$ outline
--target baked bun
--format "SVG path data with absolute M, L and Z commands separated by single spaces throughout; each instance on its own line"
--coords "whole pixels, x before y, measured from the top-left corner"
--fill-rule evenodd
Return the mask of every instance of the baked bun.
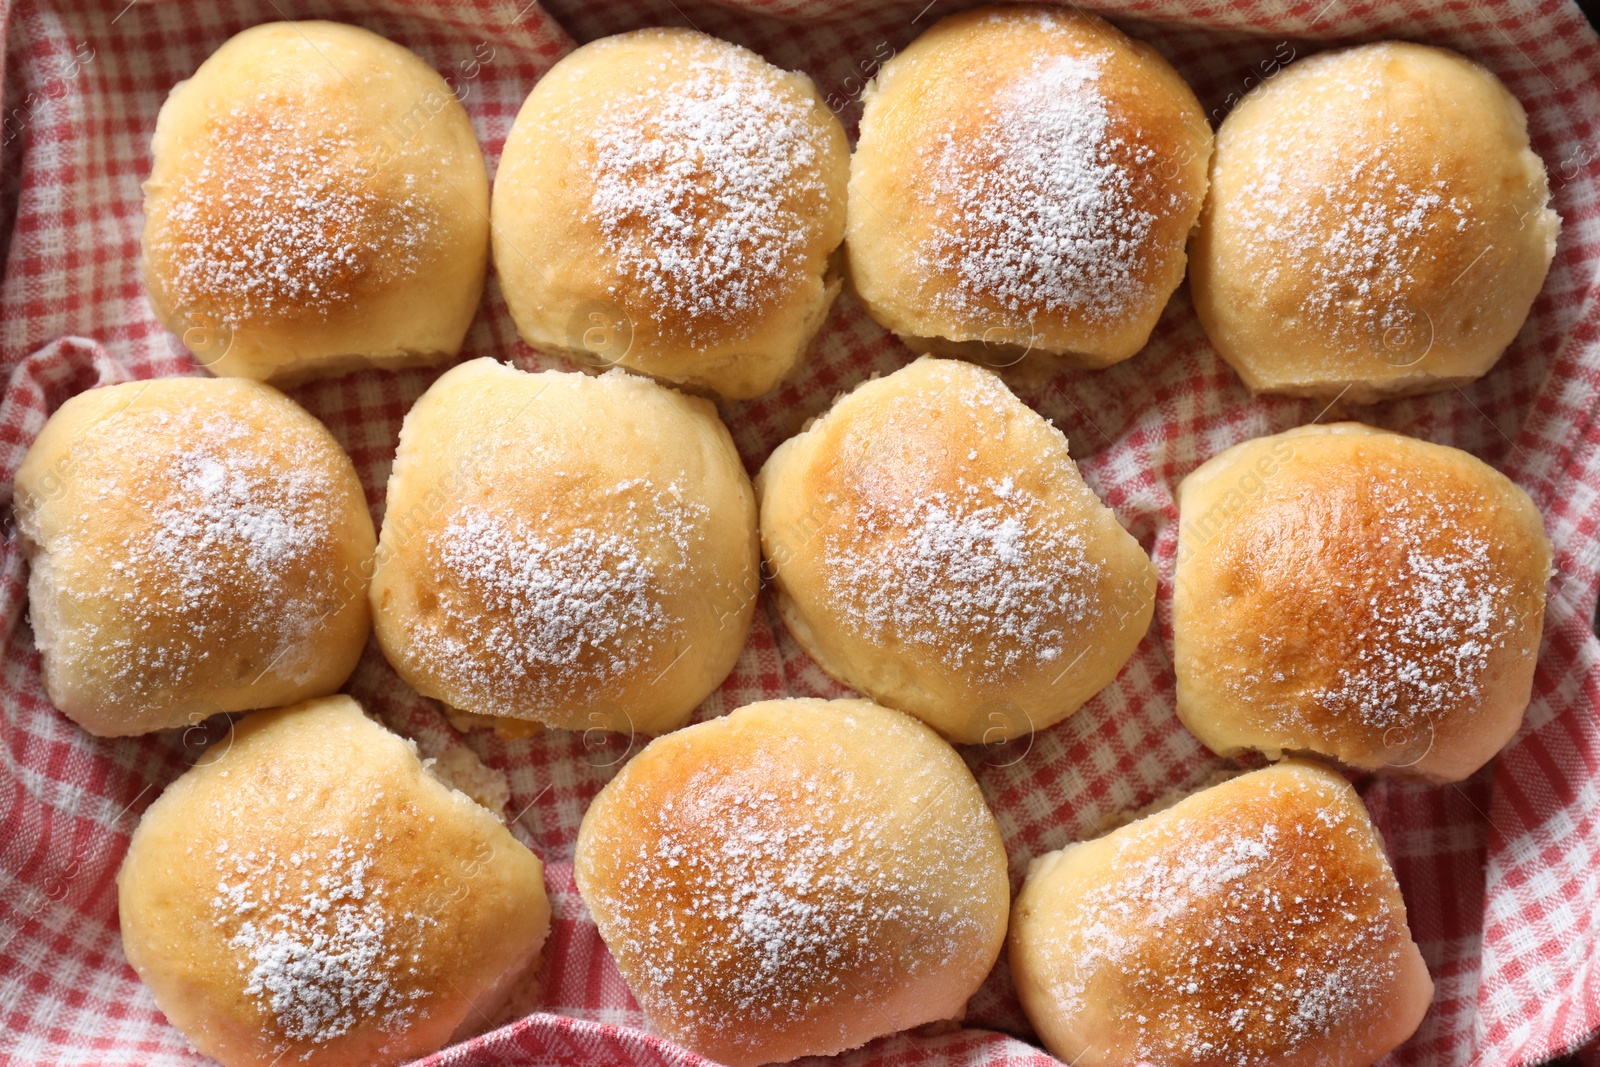
M 1205 197 L 1211 127 L 1192 91 L 1161 55 L 1096 17 L 1075 9 L 1042 6 L 980 8 L 943 19 L 885 65 L 865 92 L 859 141 L 851 163 L 847 249 L 853 285 L 873 317 L 917 350 L 1011 364 L 1030 351 L 1055 354 L 1074 367 L 1103 367 L 1127 358 L 1144 346 L 1168 299 L 1185 275 L 1185 245 Z
M 1463 780 L 1490 759 L 1517 731 L 1530 698 L 1552 558 L 1539 512 L 1526 493 L 1501 474 L 1465 452 L 1353 423 L 1304 427 L 1236 445 L 1198 468 L 1180 486 L 1173 620 L 1178 715 L 1191 732 L 1218 754 L 1315 752 L 1351 766 L 1440 781 Z
M 469 714 L 508 717 L 569 729 L 600 728 L 656 735 L 678 727 L 732 669 L 744 644 L 760 582 L 753 492 L 731 439 L 711 404 L 617 370 L 598 377 L 550 371 L 531 375 L 486 358 L 459 365 L 438 379 L 406 416 L 390 481 L 371 594 L 378 641 L 399 675 L 419 692 Z
M 492 212 L 496 271 L 522 339 L 534 347 L 566 352 L 596 365 L 624 367 L 729 398 L 749 398 L 771 390 L 802 358 L 840 287 L 829 261 L 843 239 L 849 149 L 845 133 L 806 75 L 779 70 L 745 48 L 690 30 L 647 29 L 594 41 L 564 57 L 538 82 L 515 119 L 497 171 Z
M 232 37 L 169 95 L 158 116 L 144 201 L 143 274 L 155 314 L 213 374 L 288 382 L 357 369 L 437 362 L 458 353 L 483 289 L 488 247 L 488 183 L 483 157 L 465 111 L 444 80 L 411 51 L 356 26 L 309 20 L 261 24 Z
M 46 691 L 55 707 L 96 735 L 117 736 L 196 724 L 213 714 L 276 706 L 336 691 L 356 665 L 369 633 L 367 582 L 374 546 L 373 524 L 353 465 L 323 424 L 272 387 L 249 381 L 178 377 L 100 387 L 71 398 L 54 412 L 15 476 L 14 508 L 25 552 L 31 561 L 28 604 Z
M 1007 951 L 1022 1006 L 1049 1052 L 1078 1067 L 1150 1063 L 1171 1067 L 1247 1064 L 1251 1067 L 1367 1067 L 1412 1035 L 1432 1001 L 1433 982 L 1407 927 L 1405 903 L 1359 795 L 1339 775 L 1315 763 L 1291 761 L 1231 779 L 1103 836 L 1035 859 L 1014 906 Z
M 485 1026 L 536 962 L 548 930 L 550 913 L 540 862 L 486 809 L 428 774 L 409 743 L 365 717 L 354 700 L 342 695 L 249 716 L 143 814 L 117 879 L 123 950 L 165 1015 L 199 1051 L 226 1066 L 396 1064 L 426 1054 Z
M 886 377 L 869 381 L 838 401 L 828 413 L 774 451 L 758 478 L 763 543 L 781 615 L 796 640 L 828 674 L 886 705 L 913 714 L 956 743 L 996 743 L 1063 720 L 1113 679 L 1142 639 L 1151 619 L 1157 578 L 1149 558 L 1082 480 L 1061 433 L 1013 396 L 993 373 L 964 362 L 924 358 Z
M 1192 249 L 1191 290 L 1198 316 L 1216 349 L 1254 392 L 1344 397 L 1359 402 L 1447 388 L 1483 376 L 1515 337 L 1542 285 L 1555 250 L 1560 219 L 1550 208 L 1545 165 L 1530 148 L 1524 109 L 1491 73 L 1451 51 L 1404 42 L 1384 42 L 1316 55 L 1294 64 L 1250 91 L 1219 127 L 1208 202 Z
M 998 828 L 972 775 L 956 753 L 917 721 L 862 700 L 785 700 L 758 703 L 652 742 L 603 789 L 584 817 L 575 851 L 575 883 L 629 987 L 655 1029 L 687 1048 L 732 1067 L 832 1054 L 909 1027 L 957 1018 L 994 964 L 1004 936 L 1009 900 L 1006 859 Z

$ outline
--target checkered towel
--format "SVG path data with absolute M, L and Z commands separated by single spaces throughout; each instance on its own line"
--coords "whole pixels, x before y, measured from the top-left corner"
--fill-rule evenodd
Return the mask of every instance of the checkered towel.
M 1288 59 L 1333 44 L 1397 36 L 1452 47 L 1489 66 L 1524 103 L 1565 224 L 1549 280 L 1518 340 L 1491 374 L 1465 389 L 1344 411 L 1344 415 L 1471 451 L 1509 474 L 1540 504 L 1557 551 L 1545 635 L 1525 727 L 1492 765 L 1458 787 L 1368 779 L 1358 785 L 1386 841 L 1438 992 L 1423 1026 L 1391 1059 L 1397 1064 L 1532 1064 L 1592 1040 L 1600 1018 L 1600 646 L 1591 630 L 1600 576 L 1600 161 L 1600 41 L 1567 0 L 1107 0 L 1107 14 L 1171 58 L 1216 121 L 1241 94 Z M 157 112 L 168 90 L 233 33 L 265 20 L 317 17 L 355 22 L 414 49 L 458 88 L 493 167 L 517 108 L 539 75 L 576 43 L 638 26 L 690 24 L 808 73 L 851 128 L 863 85 L 885 59 L 958 4 L 949 0 L 746 0 L 725 6 L 688 0 L 258 0 L 3 0 L 4 108 L 0 174 L 0 361 L 9 380 L 0 409 L 0 468 L 5 486 L 49 413 L 74 392 L 130 378 L 197 372 L 182 347 L 152 319 L 137 273 L 141 192 Z M 1176 537 L 1174 488 L 1185 474 L 1232 443 L 1313 421 L 1321 403 L 1251 397 L 1206 342 L 1185 294 L 1179 293 L 1142 354 L 1113 368 L 1018 385 L 1019 395 L 1065 431 L 1087 479 L 1155 558 L 1164 578 L 1156 623 L 1117 681 L 1068 721 L 1020 744 L 965 753 L 1000 821 L 1016 882 L 1031 858 L 1092 832 L 1113 814 L 1199 782 L 1219 765 L 1176 721 L 1170 652 L 1170 582 Z M 105 741 L 84 733 L 47 704 L 25 611 L 25 563 L 8 535 L 0 582 L 0 1062 L 167 1065 L 199 1061 L 128 967 L 119 944 L 114 876 L 138 815 L 193 758 L 177 735 Z M 640 740 L 554 732 L 525 741 L 453 732 L 436 707 L 400 683 L 372 645 L 346 688 L 429 756 L 465 743 L 510 779 L 515 832 L 545 859 L 555 914 L 537 1013 L 433 1057 L 439 1065 L 704 1062 L 649 1033 L 573 888 L 571 856 L 582 811 Z M 770 396 L 721 408 L 750 470 L 840 392 L 911 357 L 844 295 L 797 379 Z M 402 416 L 438 372 L 360 373 L 295 389 L 293 396 L 328 425 L 353 458 L 377 519 Z M 1033 1042 L 1001 960 L 954 1033 L 886 1037 L 840 1059 L 841 1064 L 1052 1063 Z M 735 672 L 698 713 L 706 718 L 763 697 L 842 695 L 794 644 L 765 600 Z M 566 366 L 520 344 L 493 279 L 462 354 Z

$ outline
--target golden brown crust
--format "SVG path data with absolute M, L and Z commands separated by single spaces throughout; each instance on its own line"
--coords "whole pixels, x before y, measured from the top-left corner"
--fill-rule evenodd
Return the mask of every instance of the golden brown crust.
M 775 450 L 758 478 L 764 548 L 786 625 L 824 670 L 883 703 L 915 715 L 955 742 L 998 742 L 1059 722 L 1111 681 L 1141 640 L 1153 612 L 1155 575 L 1147 556 L 1077 474 L 1063 435 L 1014 397 L 992 373 L 962 362 L 925 359 L 852 391 L 811 427 Z
M 1500 474 L 1464 452 L 1349 423 L 1308 427 L 1236 446 L 1200 467 L 1180 487 L 1180 529 L 1174 597 L 1174 637 L 1179 715 L 1198 737 L 1219 753 L 1311 751 L 1334 757 L 1352 766 L 1444 780 L 1463 779 L 1494 755 L 1517 728 L 1528 701 L 1541 630 L 1550 554 L 1540 515 L 1525 493 Z
M 145 184 L 144 276 L 157 315 L 213 373 L 287 382 L 371 364 L 386 366 L 433 361 L 457 352 L 481 293 L 488 251 L 488 185 L 483 159 L 465 111 L 442 78 L 413 53 L 365 30 L 333 22 L 270 22 L 231 38 L 167 98 L 157 122 L 151 176 Z
M 1316 764 L 1292 761 L 1226 781 L 1108 835 L 1036 859 L 1013 909 L 1009 948 L 1011 968 L 1025 1009 L 1048 1049 L 1061 1059 L 1088 1067 L 1138 1061 L 1185 1067 L 1223 1063 L 1265 1067 L 1366 1067 L 1413 1033 L 1431 1001 L 1432 983 L 1407 927 L 1404 901 L 1361 800 L 1340 776 Z
M 274 1062 L 395 1064 L 438 1049 L 495 1003 L 508 978 L 534 963 L 550 924 L 541 864 L 487 810 L 428 776 L 406 742 L 366 718 L 353 700 L 339 696 L 247 717 L 201 763 L 174 782 L 141 819 L 119 876 L 119 911 L 125 952 L 167 1016 L 198 1049 L 229 1067 L 263 1067 Z
M 995 961 L 1003 936 L 1008 898 L 1005 857 L 997 827 L 971 774 L 953 751 L 917 721 L 864 701 L 781 700 L 756 704 L 654 741 L 603 790 L 585 816 L 574 861 L 577 885 L 625 979 L 657 1030 L 689 1048 L 734 1067 L 838 1052 L 910 1026 L 957 1017 Z
M 1128 357 L 1141 347 L 1185 270 L 1184 247 L 1204 199 L 1211 138 L 1209 126 L 1191 90 L 1161 56 L 1093 15 L 1063 8 L 990 7 L 954 15 L 937 24 L 884 67 L 865 95 L 860 140 L 852 162 L 847 246 L 853 283 L 874 318 L 921 350 L 969 357 L 979 345 L 1010 362 L 1029 351 L 1057 354 L 1080 366 L 1104 366 Z
M 843 237 L 849 144 L 807 76 L 779 70 L 744 48 L 690 30 L 648 29 L 593 41 L 565 57 L 538 82 L 517 116 L 497 174 L 493 211 L 496 268 L 520 333 L 533 346 L 570 352 L 594 364 L 626 368 L 729 397 L 751 397 L 770 390 L 799 361 L 838 290 L 829 261 Z
M 566 729 L 598 728 L 655 734 L 675 728 L 728 675 L 740 652 L 752 617 L 759 580 L 754 496 L 730 437 L 711 405 L 618 370 L 596 377 L 555 372 L 527 374 L 485 358 L 464 364 L 441 376 L 407 415 L 388 489 L 388 502 L 371 593 L 378 640 L 399 674 L 418 691 L 472 715 L 516 717 Z
M 1309 57 L 1253 89 L 1220 127 L 1211 177 L 1212 189 L 1194 245 L 1192 275 L 1194 305 L 1212 343 L 1254 391 L 1344 397 L 1355 402 L 1446 388 L 1480 376 L 1494 364 L 1526 318 L 1553 256 L 1560 220 L 1551 209 L 1544 163 L 1530 150 L 1524 110 L 1491 73 L 1450 51 L 1404 42 L 1383 42 Z
M 63 712 L 97 735 L 126 735 L 198 723 L 213 714 L 273 706 L 335 691 L 353 669 L 370 631 L 366 591 L 375 534 L 354 466 L 322 424 L 279 392 L 258 383 L 187 377 L 129 383 L 92 390 L 68 400 L 50 419 L 17 473 L 14 504 L 29 559 L 31 617 L 50 700 Z

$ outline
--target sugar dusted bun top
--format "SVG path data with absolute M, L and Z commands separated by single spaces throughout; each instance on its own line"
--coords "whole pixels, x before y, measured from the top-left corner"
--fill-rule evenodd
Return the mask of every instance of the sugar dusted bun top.
M 330 21 L 263 23 L 232 37 L 169 95 L 157 119 L 151 175 L 145 185 L 144 277 L 156 314 L 213 373 L 285 382 L 372 365 L 389 366 L 436 360 L 457 353 L 481 295 L 488 251 L 488 182 L 482 154 L 465 111 L 444 80 L 414 53 L 367 30 Z
M 647 29 L 594 41 L 563 58 L 534 86 L 508 137 L 496 179 L 493 213 L 496 268 L 519 332 L 533 346 L 566 350 L 600 365 L 619 366 L 727 397 L 752 397 L 773 388 L 801 358 L 839 288 L 830 261 L 843 236 L 849 148 L 843 130 L 805 75 L 780 70 L 745 48 L 690 30 Z
M 957 753 L 914 719 L 860 700 L 788 700 L 761 702 L 653 741 L 606 786 L 584 817 L 575 858 L 575 881 L 621 971 L 655 1029 L 695 1052 L 736 1067 L 839 1052 L 901 1029 L 958 1017 L 996 959 L 1004 933 L 1009 893 L 1003 844 L 980 790 Z
M 412 687 L 460 711 L 580 730 L 599 728 L 654 734 L 675 728 L 729 674 L 744 644 L 759 587 L 754 495 L 729 435 L 711 404 L 616 369 L 598 377 L 553 371 L 531 374 L 482 358 L 462 364 L 441 376 L 407 413 L 390 481 L 371 595 L 377 636 L 391 664 Z
M 195 724 L 217 713 L 275 706 L 335 691 L 352 671 L 370 632 L 366 590 L 375 537 L 362 488 L 352 463 L 323 425 L 277 390 L 252 381 L 175 377 L 93 389 L 69 399 L 54 413 L 17 471 L 14 506 L 30 563 L 29 593 L 32 625 L 41 652 L 45 688 L 56 707 L 95 734 L 125 735 Z
M 1198 468 L 1179 488 L 1180 527 L 1173 610 L 1178 713 L 1189 729 L 1217 753 L 1309 751 L 1333 757 L 1355 767 L 1444 780 L 1464 779 L 1494 755 L 1516 731 L 1530 698 L 1552 555 L 1539 512 L 1527 494 L 1503 475 L 1465 452 L 1354 423 L 1310 426 L 1235 446 Z
M 1062 7 L 986 7 L 945 18 L 885 65 L 865 96 L 860 139 L 852 162 L 847 245 L 853 283 L 874 318 L 923 351 L 1011 360 L 1028 351 L 1058 353 L 1083 366 L 1104 366 L 1126 358 L 1142 347 L 1185 268 L 1185 243 L 1202 205 L 1211 143 L 1210 127 L 1191 90 L 1163 58 L 1095 16 Z
M 1143 549 L 1081 478 L 1062 434 L 1013 395 L 995 374 L 968 362 L 927 358 L 862 385 L 771 455 L 758 480 L 763 544 L 782 616 L 791 633 L 824 670 L 853 688 L 922 719 L 952 741 L 994 743 L 1050 726 L 1073 712 L 1114 678 L 1145 634 L 1154 608 L 1155 572 Z
M 1440 389 L 1479 377 L 1491 368 L 1524 322 L 1553 257 L 1560 220 L 1550 208 L 1545 165 L 1530 148 L 1526 116 L 1520 104 L 1491 73 L 1452 51 L 1404 42 L 1382 42 L 1313 56 L 1297 62 L 1251 91 L 1220 126 L 1211 189 L 1193 251 L 1192 288 L 1196 309 L 1212 343 L 1254 391 L 1344 397 L 1355 402 Z
M 428 1053 L 485 1024 L 536 960 L 550 924 L 541 864 L 489 811 L 428 775 L 409 743 L 367 718 L 351 698 L 338 696 L 249 716 L 161 795 L 140 820 L 117 880 L 123 949 L 167 1017 L 199 1050 L 225 1066 L 396 1064 Z
M 1367 1067 L 1411 1035 L 1427 1011 L 1434 987 L 1407 926 L 1405 904 L 1366 810 L 1348 782 L 1319 764 L 1292 761 L 1229 780 L 1095 840 L 1078 843 L 1035 860 L 1013 909 L 1008 952 L 1021 1003 L 1047 1047 L 1059 1059 L 1085 1067 L 1146 1063 L 1183 1067 L 1236 1064 L 1252 1067 Z

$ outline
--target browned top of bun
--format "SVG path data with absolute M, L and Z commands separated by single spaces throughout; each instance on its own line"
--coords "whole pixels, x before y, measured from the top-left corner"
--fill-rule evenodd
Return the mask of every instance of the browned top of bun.
M 609 51 L 636 50 L 635 62 L 610 71 L 628 70 L 629 78 L 610 83 L 611 100 L 572 143 L 576 167 L 594 177 L 588 213 L 614 266 L 611 295 L 631 304 L 636 293 L 648 306 L 640 312 L 662 336 L 688 343 L 721 344 L 761 323 L 774 309 L 785 306 L 814 269 L 813 260 L 829 251 L 812 232 L 812 221 L 832 212 L 839 192 L 828 178 L 832 157 L 824 147 L 834 123 L 818 106 L 808 81 L 772 66 L 747 49 L 691 31 L 652 29 L 607 40 L 600 47 Z
M 419 176 L 417 160 L 399 160 L 413 140 L 411 127 L 465 121 L 443 81 L 410 51 L 358 27 L 326 22 L 282 23 L 258 26 L 230 40 L 168 101 L 155 140 L 156 167 L 147 186 L 146 271 L 160 306 L 191 315 L 208 314 L 227 326 L 263 325 L 322 318 L 433 264 L 434 245 L 460 229 L 454 210 L 441 215 L 439 172 L 462 165 L 459 159 L 433 158 L 434 175 Z
M 116 385 L 79 394 L 57 410 L 19 470 L 16 485 L 19 520 L 34 564 L 30 587 L 51 700 L 96 733 L 126 734 L 191 723 L 220 711 L 239 711 L 333 690 L 349 672 L 368 629 L 364 573 L 374 544 L 370 519 L 353 466 L 325 427 L 281 393 L 257 383 L 182 377 Z
M 851 259 L 869 304 L 900 332 L 1094 354 L 1101 361 L 1131 355 L 1182 274 L 1185 243 L 1204 194 L 1211 133 L 1193 93 L 1158 53 L 1094 16 L 1060 6 L 980 8 L 943 19 L 887 65 L 866 97 L 861 142 L 852 170 Z
M 524 718 L 579 731 L 594 726 L 658 733 L 675 728 L 733 667 L 753 608 L 758 562 L 752 493 L 731 439 L 710 404 L 618 370 L 597 376 L 549 371 L 531 375 L 486 358 L 459 365 L 439 378 L 408 412 L 396 456 L 373 587 L 377 635 L 390 661 L 411 686 L 464 712 Z
M 429 776 L 408 743 L 367 718 L 350 697 L 337 696 L 249 716 L 168 789 L 142 818 L 118 878 L 120 919 L 127 956 L 166 1014 L 201 1050 L 231 1067 L 292 1063 L 321 1065 L 397 1063 L 442 1047 L 458 1029 L 497 1009 L 505 979 L 528 966 L 544 941 L 550 916 L 539 862 L 488 810 Z
M 1174 193 L 1168 170 L 1156 164 L 1170 149 L 1202 138 L 1205 120 L 1177 111 L 1160 84 L 1164 70 L 1149 71 L 1151 52 L 1091 14 L 1065 8 L 981 10 L 955 16 L 929 33 L 955 41 L 943 58 L 943 72 L 975 106 L 944 113 L 931 159 L 939 161 L 930 183 L 935 212 L 945 225 L 940 244 L 953 254 L 933 258 L 951 299 L 971 302 L 973 312 L 994 317 L 1058 313 L 1093 321 L 1122 314 L 1124 296 L 1138 291 L 1146 272 L 1189 227 L 1183 211 L 1195 198 Z M 1075 266 L 1080 255 L 1100 269 L 1052 274 L 1033 259 L 1066 233 L 1082 241 L 1080 246 L 1047 249 Z M 996 50 L 1020 49 L 1028 62 L 996 62 Z M 1060 229 L 1061 216 L 1082 212 L 1081 225 Z M 898 121 L 911 121 L 917 110 L 910 106 Z
M 653 1024 L 680 1043 L 726 1064 L 754 1064 L 841 1051 L 884 1033 L 955 1015 L 993 963 L 1003 932 L 1007 895 L 1003 846 L 976 784 L 954 751 L 912 718 L 862 701 L 785 700 L 760 703 L 658 739 L 625 767 L 589 809 L 580 832 L 575 870 L 578 886 L 620 968 Z
M 954 742 L 991 741 L 1047 726 L 1073 711 L 1114 677 L 1148 625 L 1154 597 L 1155 572 L 1138 544 L 1082 480 L 1061 433 L 1015 397 L 993 373 L 963 361 L 925 358 L 852 391 L 811 427 L 777 448 L 761 473 L 762 533 L 785 622 L 824 670 L 889 706 L 916 714 Z
M 314 84 L 261 95 L 252 107 L 212 117 L 204 130 L 208 163 L 180 179 L 171 206 L 156 217 L 151 235 L 153 250 L 171 259 L 170 297 L 178 307 L 220 312 L 226 322 L 269 322 L 315 313 L 324 315 L 336 306 L 380 289 L 417 266 L 407 250 L 422 240 L 428 224 L 428 207 L 405 197 L 405 176 L 366 164 L 361 156 L 363 145 L 347 131 L 356 117 L 351 107 L 337 100 L 315 100 Z M 307 214 L 307 203 L 318 204 L 317 214 Z
M 1484 373 L 1520 328 L 1554 253 L 1559 220 L 1550 207 L 1544 164 L 1529 146 L 1526 117 L 1519 103 L 1489 71 L 1448 50 L 1401 41 L 1386 41 L 1310 56 L 1260 84 L 1229 115 L 1218 132 L 1212 191 L 1193 250 L 1196 307 L 1211 339 L 1254 389 L 1332 394 L 1348 382 L 1351 400 L 1435 387 Z
M 532 233 L 521 218 L 507 215 L 497 254 L 514 278 L 537 261 L 546 265 L 526 278 L 547 299 L 575 294 L 621 307 L 640 341 L 715 348 L 760 330 L 772 315 L 813 289 L 842 233 L 847 144 L 837 120 L 823 106 L 808 78 L 776 68 L 746 48 L 688 29 L 651 28 L 600 39 L 572 52 L 553 68 L 530 94 L 510 138 L 495 196 L 542 224 Z M 525 253 L 509 240 L 514 233 L 522 242 L 541 241 Z
M 1456 742 L 1484 732 L 1499 739 L 1520 720 L 1540 630 L 1550 553 L 1537 509 L 1511 481 L 1465 452 L 1353 424 L 1339 424 L 1282 434 L 1197 471 L 1185 485 L 1175 626 L 1181 623 L 1180 702 L 1187 705 L 1187 688 L 1202 688 L 1223 714 L 1256 730 L 1264 747 L 1313 748 L 1367 767 L 1404 737 L 1419 739 L 1417 773 L 1429 774 L 1454 764 Z M 1273 447 L 1279 461 L 1271 473 L 1250 483 L 1250 459 Z M 1500 747 L 1495 743 L 1467 772 Z
M 1086 1054 L 1086 1062 L 1258 1065 L 1366 1064 L 1410 1034 L 1430 1000 L 1431 984 L 1406 925 L 1405 906 L 1370 820 L 1354 790 L 1338 775 L 1320 765 L 1290 761 L 1201 791 L 1165 811 L 1037 861 L 1017 902 L 1011 943 L 1014 967 L 1022 967 L 1029 1011 L 1059 1056 Z
M 1134 585 L 1106 557 L 1102 528 L 1113 523 L 1079 479 L 1061 433 L 1017 400 L 994 374 L 959 361 L 921 360 L 853 397 L 815 429 L 823 438 L 801 484 L 784 490 L 816 504 L 816 541 L 791 550 L 815 566 L 823 594 L 838 611 L 842 626 L 885 647 L 910 646 L 930 667 L 998 685 L 1054 662 L 1058 674 L 1102 627 L 1105 606 Z M 781 556 L 792 553 L 780 530 L 772 548 Z

